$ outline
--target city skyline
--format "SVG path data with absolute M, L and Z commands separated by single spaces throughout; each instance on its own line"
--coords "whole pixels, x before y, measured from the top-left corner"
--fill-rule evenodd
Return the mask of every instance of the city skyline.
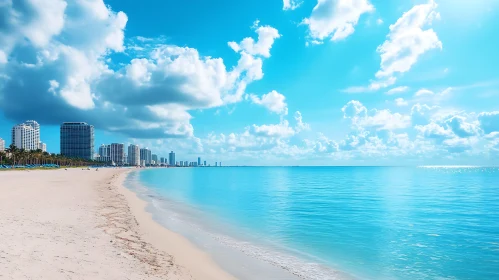
M 120 166 L 124 165 L 137 166 L 174 166 L 183 167 L 187 166 L 191 167 L 206 166 L 206 160 L 202 166 L 201 162 L 201 157 L 197 157 L 197 162 L 192 162 L 184 165 L 182 161 L 175 161 L 175 154 L 172 150 L 169 154 L 170 163 L 164 157 L 153 154 L 151 150 L 146 147 L 140 148 L 139 145 L 131 144 L 126 146 L 122 143 L 101 144 L 96 150 L 95 147 L 94 126 L 83 122 L 65 122 L 60 125 L 59 135 L 60 143 L 59 153 L 64 156 L 70 158 L 79 158 L 111 163 Z M 46 144 L 41 141 L 41 127 L 36 120 L 29 120 L 16 125 L 11 130 L 11 142 L 9 145 L 0 137 L 0 151 L 4 151 L 9 146 L 12 145 L 19 149 L 30 150 L 38 150 L 46 151 Z
M 232 165 L 499 165 L 499 134 L 498 87 L 499 58 L 495 26 L 499 20 L 499 2 L 494 0 L 472 1 L 434 0 L 400 1 L 361 0 L 287 1 L 297 5 L 285 5 L 280 1 L 257 0 L 241 3 L 225 0 L 209 6 L 203 2 L 159 1 L 144 4 L 142 9 L 137 9 L 133 1 L 91 0 L 94 5 L 88 6 L 79 1 L 69 1 L 58 9 L 51 7 L 49 18 L 35 15 L 48 13 L 42 6 L 27 2 L 28 10 L 15 5 L 6 5 L 6 28 L 0 30 L 0 36 L 7 43 L 0 45 L 0 137 L 9 142 L 11 127 L 28 119 L 35 119 L 44 127 L 41 140 L 50 152 L 58 152 L 59 139 L 54 135 L 63 121 L 81 121 L 94 125 L 96 143 L 132 143 L 158 151 L 175 150 L 179 159 L 195 160 L 199 156 Z M 79 24 L 77 15 L 93 19 L 95 36 L 79 36 L 89 31 Z M 344 13 L 336 10 L 345 3 L 349 11 Z

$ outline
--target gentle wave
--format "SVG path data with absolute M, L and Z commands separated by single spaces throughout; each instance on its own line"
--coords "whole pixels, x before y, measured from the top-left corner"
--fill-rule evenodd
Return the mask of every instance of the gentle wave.
M 200 235 L 210 238 L 219 244 L 227 247 L 242 253 L 248 257 L 260 260 L 273 266 L 281 269 L 301 279 L 308 280 L 339 280 L 354 279 L 353 277 L 341 272 L 325 266 L 316 262 L 309 262 L 296 256 L 254 244 L 248 241 L 243 241 L 228 235 L 206 230 L 201 224 L 190 222 L 197 214 L 191 214 L 192 216 L 188 218 L 185 212 L 181 214 L 175 211 L 173 205 L 178 205 L 178 202 L 174 202 L 153 192 L 153 191 L 140 184 L 137 177 L 132 175 L 128 181 L 128 187 L 135 192 L 148 201 L 150 205 L 154 208 L 153 212 L 165 219 L 176 222 L 180 222 L 186 227 L 194 229 L 196 237 Z M 289 247 L 282 250 L 293 251 Z M 298 256 L 304 252 L 296 252 Z M 309 255 L 311 259 L 315 257 Z M 188 207 L 184 204 L 183 207 Z

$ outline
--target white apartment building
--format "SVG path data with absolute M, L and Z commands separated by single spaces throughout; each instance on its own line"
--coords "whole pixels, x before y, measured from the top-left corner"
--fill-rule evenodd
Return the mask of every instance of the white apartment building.
M 125 161 L 124 144 L 120 143 L 112 143 L 110 146 L 110 153 L 111 161 L 115 163 L 117 165 L 122 165 L 126 162 Z
M 42 150 L 42 152 L 46 152 L 46 144 L 42 142 L 40 142 L 39 145 L 38 149 Z
M 130 144 L 128 147 L 128 164 L 131 166 L 139 166 L 140 164 L 140 150 L 138 145 Z
M 36 121 L 30 120 L 24 123 L 14 126 L 12 130 L 12 143 L 19 149 L 31 150 L 35 150 L 39 149 L 40 137 L 40 126 Z
M 5 149 L 5 142 L 1 137 L 0 139 L 0 151 L 4 151 Z

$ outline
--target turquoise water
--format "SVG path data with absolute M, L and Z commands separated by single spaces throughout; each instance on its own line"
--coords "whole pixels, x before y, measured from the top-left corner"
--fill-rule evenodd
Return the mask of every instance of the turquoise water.
M 314 275 L 312 263 L 342 271 L 356 278 L 369 279 L 499 279 L 499 168 L 409 168 L 387 167 L 255 167 L 225 168 L 178 168 L 145 170 L 139 173 L 140 182 L 155 194 L 195 210 L 197 221 L 208 224 L 212 221 L 217 224 L 217 230 L 247 244 L 248 248 L 236 247 L 252 256 L 251 248 L 266 248 L 267 255 L 263 260 L 272 262 L 273 251 L 291 255 L 302 260 L 306 270 L 300 271 L 300 265 L 293 263 L 295 274 L 307 279 L 307 275 Z M 281 257 L 279 266 L 286 267 L 286 258 Z M 225 230 L 219 225 L 227 225 L 231 230 Z M 315 279 L 325 279 L 324 275 Z

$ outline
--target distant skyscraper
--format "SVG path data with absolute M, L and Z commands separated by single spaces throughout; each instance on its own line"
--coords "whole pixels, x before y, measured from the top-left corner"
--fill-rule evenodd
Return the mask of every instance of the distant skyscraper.
M 159 164 L 158 160 L 158 156 L 156 154 L 152 154 L 152 162 L 157 165 L 158 164 Z
M 197 166 L 201 166 L 201 159 L 202 158 L 198 157 Z
M 162 164 L 166 164 L 165 159 L 166 158 L 162 157 L 160 159 L 160 163 Z
M 131 166 L 139 166 L 140 164 L 140 150 L 138 145 L 130 144 L 128 147 L 128 164 Z
M 120 143 L 112 143 L 110 147 L 110 153 L 111 161 L 115 163 L 117 165 L 123 165 L 124 163 L 125 158 L 124 151 L 124 144 Z
M 0 151 L 4 151 L 5 149 L 5 142 L 1 137 L 0 139 Z
M 140 150 L 140 160 L 145 162 L 146 165 L 150 165 L 152 161 L 152 151 L 147 148 L 143 148 L 141 149 Z
M 94 128 L 93 126 L 83 122 L 66 122 L 61 125 L 60 130 L 60 153 L 67 157 L 79 158 L 88 159 L 93 159 L 94 151 Z
M 40 125 L 35 121 L 31 120 L 18 125 L 14 126 L 12 130 L 12 143 L 19 149 L 32 150 L 36 150 L 39 148 L 40 138 Z
M 99 148 L 99 161 L 104 162 L 110 162 L 111 160 L 110 153 L 111 155 L 110 149 L 110 145 L 108 145 L 102 144 Z
M 218 166 L 218 162 L 215 162 L 215 166 L 217 167 Z
M 169 154 L 169 162 L 171 166 L 173 163 L 176 163 L 175 158 L 175 154 L 172 150 Z
M 203 166 L 207 166 L 206 160 L 205 159 Z

